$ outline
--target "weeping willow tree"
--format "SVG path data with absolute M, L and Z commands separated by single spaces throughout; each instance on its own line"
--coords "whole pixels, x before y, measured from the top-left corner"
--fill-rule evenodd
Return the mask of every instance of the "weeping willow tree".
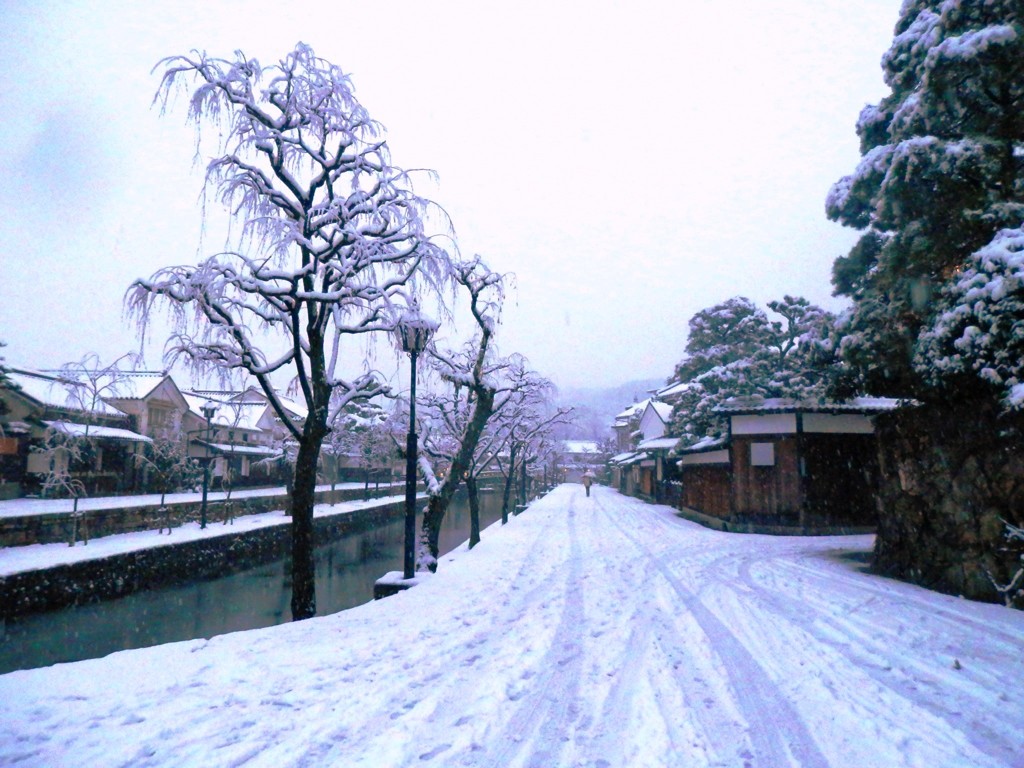
M 382 130 L 356 98 L 351 81 L 339 67 L 315 56 L 311 48 L 301 43 L 281 61 L 266 67 L 238 52 L 233 59 L 212 58 L 204 53 L 165 59 L 157 99 L 165 108 L 179 88 L 189 91 L 188 117 L 197 127 L 197 142 L 214 136 L 218 152 L 206 167 L 206 191 L 241 222 L 228 249 L 193 265 L 171 266 L 133 284 L 125 300 L 144 334 L 155 306 L 168 307 L 177 328 L 166 349 L 169 359 L 183 358 L 199 370 L 245 374 L 256 380 L 297 448 L 294 471 L 292 514 L 293 619 L 312 617 L 316 611 L 313 563 L 313 510 L 318 458 L 330 425 L 348 404 L 383 393 L 385 385 L 372 371 L 345 378 L 339 364 L 347 343 L 363 334 L 388 331 L 394 326 L 395 306 L 412 302 L 414 291 L 437 285 L 449 272 L 447 256 L 424 232 L 428 203 L 413 192 L 408 173 L 393 164 Z M 307 412 L 296 420 L 282 403 L 270 377 L 287 373 Z

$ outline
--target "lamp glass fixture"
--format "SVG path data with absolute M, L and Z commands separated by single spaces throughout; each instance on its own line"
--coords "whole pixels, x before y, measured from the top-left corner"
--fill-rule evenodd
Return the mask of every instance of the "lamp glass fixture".
M 416 309 L 410 309 L 401 316 L 395 327 L 395 336 L 403 351 L 407 353 L 421 353 L 426 347 L 437 328 L 437 323 L 432 319 L 421 314 Z

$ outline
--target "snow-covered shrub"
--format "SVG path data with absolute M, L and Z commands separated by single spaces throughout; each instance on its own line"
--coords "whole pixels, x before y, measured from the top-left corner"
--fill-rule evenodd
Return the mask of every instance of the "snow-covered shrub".
M 1024 528 L 1012 524 L 1005 521 L 1006 529 L 1005 538 L 1009 544 L 1021 550 L 1019 557 L 1020 566 L 1007 583 L 1002 584 L 989 573 L 988 575 L 993 585 L 1002 597 L 1006 606 L 1011 607 L 1024 607 Z

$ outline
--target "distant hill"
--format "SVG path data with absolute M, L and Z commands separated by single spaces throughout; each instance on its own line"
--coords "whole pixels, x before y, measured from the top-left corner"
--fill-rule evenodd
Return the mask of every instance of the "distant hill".
M 633 381 L 611 388 L 568 387 L 560 388 L 557 400 L 559 406 L 570 406 L 577 409 L 576 425 L 562 437 L 582 439 L 603 439 L 611 435 L 611 426 L 614 416 L 633 403 L 649 397 L 651 390 L 661 388 L 665 383 L 665 379 L 646 379 Z

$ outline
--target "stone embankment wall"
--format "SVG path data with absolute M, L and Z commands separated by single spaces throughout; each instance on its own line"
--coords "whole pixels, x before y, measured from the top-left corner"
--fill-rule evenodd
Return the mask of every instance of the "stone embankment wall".
M 0 546 L 19 546 L 70 541 L 74 523 L 70 510 L 61 512 L 0 517 Z M 83 539 L 82 525 L 87 526 L 89 539 L 122 533 L 159 529 L 166 519 L 159 503 L 142 505 L 118 507 L 80 512 L 78 541 Z M 231 501 L 235 516 L 253 514 L 286 509 L 288 502 L 287 494 L 268 492 L 264 494 L 235 496 Z M 200 501 L 191 501 L 166 504 L 167 516 L 175 526 L 200 519 Z M 350 488 L 319 491 L 316 495 L 316 503 L 329 503 L 364 498 L 364 488 Z M 210 522 L 224 520 L 225 503 L 222 498 L 208 500 L 207 517 Z M 402 492 L 397 486 L 381 486 L 377 494 L 371 485 L 370 495 L 389 495 Z
M 244 532 L 224 534 L 198 540 L 179 542 L 51 568 L 14 574 L 0 579 L 0 613 L 4 618 L 122 596 L 147 589 L 224 575 L 286 557 L 290 550 L 290 525 L 283 524 Z M 351 533 L 369 529 L 401 517 L 404 512 L 404 502 L 391 502 L 315 519 L 315 537 L 318 545 Z
M 1020 551 L 1006 540 L 1004 521 L 1024 525 L 1024 420 L 997 416 L 995 408 L 961 402 L 947 407 L 929 406 L 903 410 L 877 419 L 880 459 L 879 521 L 873 564 L 875 571 L 945 592 L 975 599 L 992 601 L 1001 599 L 988 574 L 1004 585 L 1020 565 Z

